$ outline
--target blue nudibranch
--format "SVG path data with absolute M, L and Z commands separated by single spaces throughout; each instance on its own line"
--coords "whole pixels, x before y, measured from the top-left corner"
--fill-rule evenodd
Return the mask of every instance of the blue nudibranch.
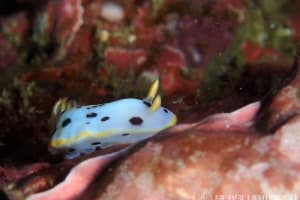
M 90 105 L 78 107 L 74 106 L 72 102 L 68 102 L 64 99 L 59 100 L 55 105 L 53 109 L 53 115 L 60 115 L 56 125 L 56 129 L 48 147 L 55 150 L 63 150 L 67 152 L 66 157 L 70 159 L 78 156 L 82 153 L 92 153 L 97 147 L 106 148 L 115 144 L 126 143 L 134 143 L 152 136 L 162 130 L 175 125 L 177 120 L 176 115 L 166 108 L 161 106 L 161 96 L 156 94 L 160 83 L 156 80 L 150 87 L 147 97 L 142 100 L 133 98 L 129 98 L 118 100 L 108 103 L 96 105 Z

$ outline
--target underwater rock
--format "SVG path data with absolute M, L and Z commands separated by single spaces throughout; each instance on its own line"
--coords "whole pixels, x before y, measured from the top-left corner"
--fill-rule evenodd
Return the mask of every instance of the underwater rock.
M 57 13 L 58 13 L 57 17 L 56 32 L 55 34 L 58 41 L 61 42 L 65 43 L 66 45 L 70 45 L 75 35 L 83 23 L 83 14 L 84 10 L 81 4 L 81 0 L 62 0 L 64 1 L 59 1 L 58 9 Z
M 63 57 L 73 41 L 76 34 L 79 30 L 83 22 L 83 17 L 84 9 L 81 3 L 81 0 L 55 0 L 53 1 L 49 1 L 45 7 L 39 12 L 37 17 L 34 22 L 34 27 L 33 38 L 36 43 L 41 46 L 45 46 L 49 45 L 51 38 L 56 40 L 50 42 L 55 42 L 59 49 L 57 53 L 58 59 Z
M 277 93 L 277 95 L 272 98 L 267 99 L 265 103 L 264 108 L 260 111 L 259 118 L 257 123 L 257 127 L 268 132 L 273 132 L 283 125 L 296 115 L 300 114 L 300 102 L 299 89 L 300 75 L 299 62 L 298 60 L 300 56 L 300 50 L 298 56 L 294 62 L 293 67 L 290 74 L 288 74 L 287 80 L 285 84 Z
M 19 47 L 27 38 L 29 34 L 30 28 L 30 23 L 28 15 L 26 12 L 19 12 L 9 17 L 1 19 L 0 21 L 1 27 L 1 33 L 9 37 L 10 41 L 17 47 Z
M 114 156 L 120 156 L 122 155 L 113 152 L 121 152 L 128 145 L 116 145 L 109 148 L 87 155 L 71 160 L 67 160 L 59 163 L 50 165 L 48 164 L 41 164 L 39 165 L 35 164 L 15 173 L 17 173 L 19 177 L 17 180 L 9 182 L 11 184 L 4 184 L 8 180 L 3 180 L 2 186 L 7 195 L 11 199 L 17 199 L 31 195 L 31 194 L 40 192 L 48 189 L 56 185 L 61 185 L 57 188 L 60 196 L 66 193 L 61 192 L 61 188 L 66 188 L 69 184 L 76 183 L 77 187 L 76 193 L 72 188 L 67 195 L 74 197 L 79 195 L 88 185 L 91 179 L 97 175 L 95 174 L 102 170 L 110 160 L 117 157 Z M 80 181 L 80 179 L 87 179 L 81 185 L 76 182 L 73 182 L 75 176 L 76 180 Z M 85 167 L 86 163 L 94 163 L 94 167 L 93 169 Z M 53 199 L 51 195 L 57 191 L 54 187 L 54 192 L 50 191 L 50 199 Z M 98 157 L 98 159 L 88 161 L 89 159 L 94 157 Z M 33 197 L 33 199 L 37 198 L 38 200 L 40 195 L 37 195 L 37 197 Z M 44 199 L 46 195 L 41 195 L 41 198 Z M 72 175 L 67 175 L 73 171 Z M 86 168 L 89 171 L 85 171 Z M 4 169 L 1 171 L 5 172 Z M 37 169 L 41 169 L 38 171 Z M 64 182 L 63 180 L 67 180 Z
M 283 156 L 296 164 L 300 165 L 300 156 L 299 158 L 300 150 L 300 145 L 299 147 L 300 140 L 300 136 L 299 132 L 300 128 L 300 116 L 299 114 L 295 116 L 288 120 L 288 122 L 279 129 L 276 132 L 276 134 L 274 138 L 274 148 L 276 148 Z
M 162 87 L 166 94 L 172 96 L 183 94 L 187 97 L 191 96 L 194 97 L 195 97 L 195 95 L 194 91 L 196 91 L 199 86 L 197 80 L 189 80 L 185 79 L 181 76 L 181 72 L 177 69 L 166 69 L 161 71 L 161 77 Z M 188 91 L 187 89 L 188 87 Z
M 275 59 L 279 61 L 277 62 L 284 62 L 286 59 L 280 52 L 275 49 L 271 48 L 263 47 L 258 44 L 255 43 L 250 41 L 244 41 L 242 45 L 241 44 L 241 49 L 245 56 L 246 56 L 246 60 L 248 64 L 252 64 L 259 63 L 260 60 L 272 59 L 274 60 Z M 263 70 L 269 71 L 267 70 L 272 71 L 269 69 L 265 69 Z
M 229 9 L 223 5 L 222 9 L 218 8 L 214 8 L 218 6 L 217 5 L 210 8 L 206 8 L 212 10 L 211 12 L 219 13 L 217 18 L 212 17 L 208 15 L 204 15 L 200 17 L 194 16 L 190 12 L 173 14 L 171 13 L 166 16 L 166 25 L 168 33 L 172 36 L 168 38 L 168 43 L 173 46 L 175 46 L 183 51 L 185 55 L 187 62 L 188 66 L 193 66 L 195 69 L 200 70 L 205 66 L 215 57 L 225 49 L 226 49 L 233 39 L 233 30 L 237 27 L 238 21 L 234 20 L 225 14 Z M 208 4 L 203 7 L 208 7 L 213 6 Z M 219 2 L 215 4 L 218 4 L 222 1 L 217 1 Z M 220 17 L 224 15 L 224 18 Z
M 2 182 L 12 181 L 16 181 L 21 178 L 33 173 L 49 166 L 49 164 L 47 163 L 37 163 L 24 167 L 20 170 L 11 168 L 7 169 L 9 168 L 0 167 L 0 175 L 1 179 L 0 180 L 0 185 L 1 183 Z
M 293 28 L 294 32 L 293 36 L 298 42 L 300 38 L 300 27 L 299 25 L 300 15 L 295 15 L 297 16 L 293 16 L 288 22 L 289 26 Z
M 178 97 L 182 92 L 186 96 L 193 95 L 189 93 L 194 93 L 195 90 L 197 90 L 198 85 L 197 81 L 184 79 L 181 74 L 188 68 L 186 59 L 183 51 L 175 47 L 168 45 L 164 45 L 160 51 L 160 54 L 157 61 L 158 68 L 161 79 L 162 85 L 163 90 L 168 96 L 176 94 Z M 186 89 L 189 88 L 189 90 Z
M 15 65 L 19 62 L 17 50 L 13 47 L 10 41 L 2 34 L 0 34 L 0 44 L 1 48 L 0 57 L 0 70 L 3 70 Z
M 149 20 L 150 15 L 151 17 L 151 8 L 149 4 L 144 4 L 144 5 L 138 8 L 137 9 L 137 13 L 134 19 L 133 20 L 133 24 L 135 32 L 136 37 L 136 41 L 135 43 L 137 47 L 148 49 L 152 47 L 156 47 L 160 45 L 161 45 L 165 38 L 163 25 L 159 24 L 152 24 L 147 23 Z
M 216 115 L 208 118 L 199 124 L 179 125 L 149 141 L 143 146 L 134 151 L 126 158 L 116 163 L 112 169 L 105 170 L 81 197 L 88 199 L 199 199 L 203 198 L 210 199 L 220 198 L 225 199 L 231 199 L 235 196 L 254 198 L 255 194 L 259 198 L 272 196 L 280 199 L 287 198 L 295 200 L 300 193 L 299 181 L 300 183 L 299 172 L 299 148 L 295 144 L 299 139 L 295 131 L 299 128 L 299 117 L 283 126 L 283 130 L 276 132 L 274 136 L 260 136 L 254 129 L 249 127 L 258 108 L 258 104 L 250 104 L 250 105 L 232 113 Z M 233 118 L 243 119 L 241 123 Z
M 118 48 L 109 47 L 105 49 L 104 55 L 105 63 L 111 65 L 116 66 L 119 71 L 120 72 L 124 72 L 130 67 L 136 71 L 146 62 L 147 58 L 147 54 L 145 50 L 141 49 L 132 50 L 128 49 Z
M 25 12 L 19 12 L 9 17 L 3 18 L 0 19 L 0 25 L 1 29 L 0 34 L 0 44 L 1 48 L 0 55 L 0 70 L 8 68 L 16 65 L 20 63 L 22 58 L 21 55 L 20 48 L 22 44 L 27 37 L 28 37 L 28 33 L 30 24 L 28 20 L 27 15 Z
M 72 169 L 64 181 L 63 181 L 56 186 L 54 188 L 42 193 L 30 196 L 27 200 L 37 200 L 41 199 L 45 200 L 60 199 L 77 199 L 83 191 L 87 189 L 91 181 L 98 173 L 100 171 L 109 163 L 113 160 L 116 159 L 122 155 L 122 153 L 126 151 L 126 147 L 125 149 L 111 153 L 106 154 L 102 156 L 98 156 L 95 158 L 88 159 L 80 163 Z
M 162 48 L 159 59 L 158 60 L 158 64 L 161 70 L 163 70 L 167 68 L 175 68 L 181 70 L 185 69 L 187 67 L 186 64 L 185 56 L 183 52 L 181 50 L 171 46 L 170 46 L 167 45 Z

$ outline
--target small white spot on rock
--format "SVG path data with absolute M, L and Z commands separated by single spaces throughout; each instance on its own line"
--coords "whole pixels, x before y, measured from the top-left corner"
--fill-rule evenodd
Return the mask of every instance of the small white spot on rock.
M 100 38 L 101 42 L 107 42 L 109 40 L 110 34 L 107 30 L 102 30 L 100 33 Z
M 185 164 L 183 160 L 179 159 L 177 160 L 176 161 L 176 165 L 179 169 L 183 169 L 185 166 Z
M 199 160 L 200 159 L 205 156 L 205 153 L 200 151 L 197 151 L 193 153 L 193 154 L 188 157 L 189 160 L 194 163 L 197 163 Z
M 189 47 L 188 50 L 191 55 L 194 62 L 196 63 L 200 63 L 202 59 L 202 57 L 200 53 L 194 48 L 193 47 Z
M 276 134 L 277 135 L 279 139 L 279 143 L 278 150 L 287 157 L 294 162 L 299 163 L 300 163 L 299 155 L 300 149 L 299 145 L 300 141 L 299 131 L 300 129 L 300 116 L 294 119 L 296 120 L 294 122 L 290 122 L 283 126 Z
M 71 4 L 67 4 L 66 6 L 65 4 L 64 10 L 66 13 L 71 14 L 72 14 L 73 10 L 73 6 Z
M 237 144 L 239 145 L 234 145 L 229 147 L 223 150 L 226 152 L 231 152 L 238 151 L 241 147 L 241 145 Z
M 187 191 L 182 188 L 179 188 L 175 189 L 176 194 L 182 199 L 191 199 L 191 193 L 190 195 L 189 191 Z
M 113 23 L 120 22 L 122 20 L 123 20 L 125 14 L 124 12 L 124 8 L 120 5 L 114 2 L 108 1 L 106 2 L 104 2 L 101 7 L 100 10 L 101 17 L 102 17 L 106 20 L 110 22 L 115 22 Z
M 134 43 L 136 40 L 136 36 L 134 35 L 129 35 L 128 38 L 128 42 L 130 43 Z
M 243 144 L 246 146 L 249 145 L 250 141 L 249 137 L 246 137 L 244 140 Z

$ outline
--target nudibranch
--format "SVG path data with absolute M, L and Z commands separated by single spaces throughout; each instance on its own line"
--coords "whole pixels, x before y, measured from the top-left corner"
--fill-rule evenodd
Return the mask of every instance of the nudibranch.
M 60 100 L 53 106 L 53 114 L 58 118 L 55 131 L 48 147 L 53 150 L 62 150 L 66 153 L 65 158 L 70 159 L 77 157 L 82 153 L 85 154 L 93 152 L 98 148 L 102 149 L 117 144 L 126 143 L 134 143 L 152 136 L 160 131 L 175 125 L 177 120 L 176 115 L 168 109 L 161 106 L 161 97 L 157 93 L 159 85 L 158 79 L 150 87 L 147 97 L 143 99 L 128 98 L 118 100 L 108 103 L 96 105 L 77 106 L 74 102 L 69 102 L 65 99 Z

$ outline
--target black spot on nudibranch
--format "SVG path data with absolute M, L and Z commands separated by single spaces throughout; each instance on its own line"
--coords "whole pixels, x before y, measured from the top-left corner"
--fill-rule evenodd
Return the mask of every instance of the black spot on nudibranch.
M 147 101 L 143 101 L 143 102 L 147 107 L 151 107 L 151 103 Z
M 69 118 L 65 119 L 62 123 L 62 127 L 64 128 L 65 127 L 70 123 L 71 123 L 71 119 Z
M 139 117 L 133 117 L 129 119 L 129 122 L 133 125 L 141 125 L 143 123 L 143 119 Z
M 95 142 L 91 143 L 91 145 L 100 145 L 102 143 L 100 142 Z
M 71 148 L 67 150 L 69 151 L 67 152 L 71 153 L 75 151 L 75 149 Z
M 168 113 L 168 110 L 165 108 L 163 109 L 165 113 Z
M 97 113 L 92 112 L 90 113 L 89 113 L 85 116 L 88 118 L 92 118 L 97 116 Z
M 101 121 L 105 121 L 109 120 L 110 117 L 106 116 L 102 118 Z
M 123 133 L 122 136 L 126 136 L 130 135 L 130 133 Z

